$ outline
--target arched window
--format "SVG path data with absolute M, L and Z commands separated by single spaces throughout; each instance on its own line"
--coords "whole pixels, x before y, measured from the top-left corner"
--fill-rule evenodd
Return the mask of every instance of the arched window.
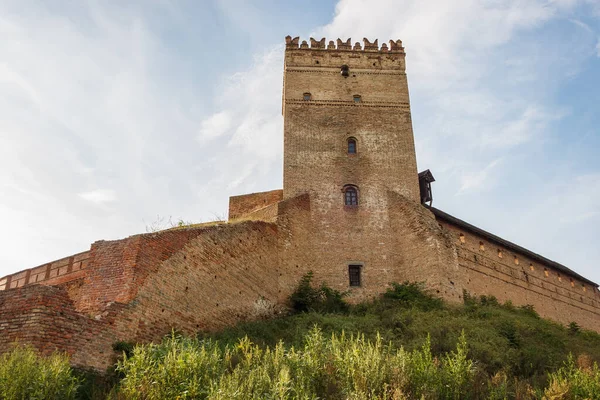
M 357 152 L 357 142 L 355 138 L 349 138 L 347 141 L 347 150 L 348 154 L 356 154 Z
M 311 93 L 307 93 L 309 92 L 303 94 L 303 100 L 306 101 L 310 101 L 312 98 Z
M 355 103 L 360 103 L 362 100 L 360 95 L 354 95 L 353 98 Z
M 346 185 L 343 190 L 344 194 L 344 202 L 345 206 L 357 206 L 358 204 L 358 191 L 356 187 L 351 185 Z

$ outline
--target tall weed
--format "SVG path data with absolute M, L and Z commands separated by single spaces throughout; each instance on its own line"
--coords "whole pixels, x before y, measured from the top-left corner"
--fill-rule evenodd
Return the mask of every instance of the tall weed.
M 26 346 L 17 346 L 11 351 L 0 356 L 0 399 L 5 400 L 67 400 L 75 398 L 79 382 L 72 372 L 67 355 L 55 353 L 47 357 L 40 356 L 33 348 Z
M 583 368 L 577 366 L 573 356 L 569 355 L 568 359 L 563 366 L 553 373 L 549 374 L 550 382 L 548 387 L 544 393 L 546 399 L 563 399 L 567 400 L 584 399 L 600 399 L 600 370 L 596 362 L 591 367 Z

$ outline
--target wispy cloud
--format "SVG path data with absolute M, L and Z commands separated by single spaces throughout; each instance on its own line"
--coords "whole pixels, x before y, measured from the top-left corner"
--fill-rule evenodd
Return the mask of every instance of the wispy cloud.
M 226 133 L 230 127 L 232 122 L 229 113 L 225 111 L 220 112 L 216 113 L 201 122 L 200 135 L 199 139 L 203 141 L 216 138 Z
M 501 161 L 500 159 L 496 159 L 491 162 L 485 167 L 473 173 L 471 172 L 466 174 L 462 176 L 462 183 L 459 190 L 456 195 L 462 194 L 467 191 L 481 188 L 487 181 L 489 185 L 489 176 L 491 172 Z
M 281 187 L 282 161 L 283 123 L 281 113 L 281 93 L 283 50 L 282 46 L 276 46 L 256 56 L 251 67 L 226 78 L 219 85 L 217 91 L 221 94 L 214 99 L 213 108 L 218 110 L 201 121 L 201 131 L 204 136 L 209 135 L 208 129 L 213 129 L 220 138 L 225 147 L 221 150 L 227 156 L 211 158 L 211 162 L 215 175 L 203 186 L 207 189 L 211 186 L 227 193 L 240 193 L 246 190 L 254 190 L 258 187 L 266 189 Z
M 99 189 L 91 191 L 80 193 L 79 192 L 78 196 L 87 201 L 97 204 L 101 204 L 113 202 L 116 200 L 116 194 L 113 190 L 109 189 Z

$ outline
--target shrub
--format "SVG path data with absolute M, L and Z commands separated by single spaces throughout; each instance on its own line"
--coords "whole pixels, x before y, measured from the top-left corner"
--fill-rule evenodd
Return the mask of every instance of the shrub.
M 221 376 L 236 361 L 230 350 L 224 356 L 221 349 L 212 341 L 198 341 L 173 334 L 160 343 L 134 347 L 131 357 L 126 355 L 123 360 L 118 363 L 117 371 L 124 376 L 120 385 L 120 391 L 126 399 L 170 399 L 205 398 L 210 392 L 212 383 Z
M 528 304 L 520 307 L 519 306 L 519 310 L 522 314 L 530 316 L 534 318 L 539 319 L 540 317 L 533 305 Z
M 384 299 L 396 301 L 397 302 L 404 306 L 409 306 L 418 308 L 425 311 L 443 308 L 443 301 L 439 298 L 433 296 L 425 292 L 423 283 L 405 282 L 402 284 L 396 283 L 392 283 L 383 295 Z
M 133 342 L 123 341 L 119 341 L 112 344 L 113 351 L 114 351 L 127 356 L 131 356 L 135 345 Z
M 581 331 L 581 327 L 575 322 L 570 322 L 568 326 L 568 329 L 571 334 L 577 334 Z
M 0 356 L 0 399 L 7 400 L 51 399 L 62 400 L 74 399 L 80 382 L 74 375 L 67 356 L 63 354 L 55 353 L 47 357 L 42 357 L 31 347 L 16 346 L 13 350 Z
M 296 312 L 306 312 L 313 311 L 325 313 L 346 313 L 349 309 L 349 305 L 345 302 L 344 298 L 346 294 L 335 290 L 329 287 L 324 283 L 318 288 L 312 286 L 313 273 L 308 271 L 301 279 L 295 291 L 290 295 L 289 300 L 290 307 Z
M 578 368 L 572 355 L 569 355 L 568 359 L 560 369 L 553 373 L 549 374 L 550 383 L 544 394 L 549 399 L 600 399 L 600 370 L 595 362 L 591 368 Z

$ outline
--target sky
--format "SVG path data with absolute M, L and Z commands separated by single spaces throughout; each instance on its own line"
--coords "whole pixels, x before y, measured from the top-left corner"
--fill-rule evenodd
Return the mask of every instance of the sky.
M 600 0 L 309 0 L 294 3 L 271 0 L 192 0 L 68 1 L 0 0 L 0 276 L 86 250 L 97 240 L 115 240 L 181 221 L 200 222 L 227 218 L 228 196 L 281 188 L 283 137 L 281 106 L 284 39 L 286 35 L 356 41 L 402 39 L 407 53 L 407 71 L 419 171 L 430 168 L 437 181 L 433 184 L 434 205 L 448 213 L 563 264 L 597 283 L 600 277 Z

